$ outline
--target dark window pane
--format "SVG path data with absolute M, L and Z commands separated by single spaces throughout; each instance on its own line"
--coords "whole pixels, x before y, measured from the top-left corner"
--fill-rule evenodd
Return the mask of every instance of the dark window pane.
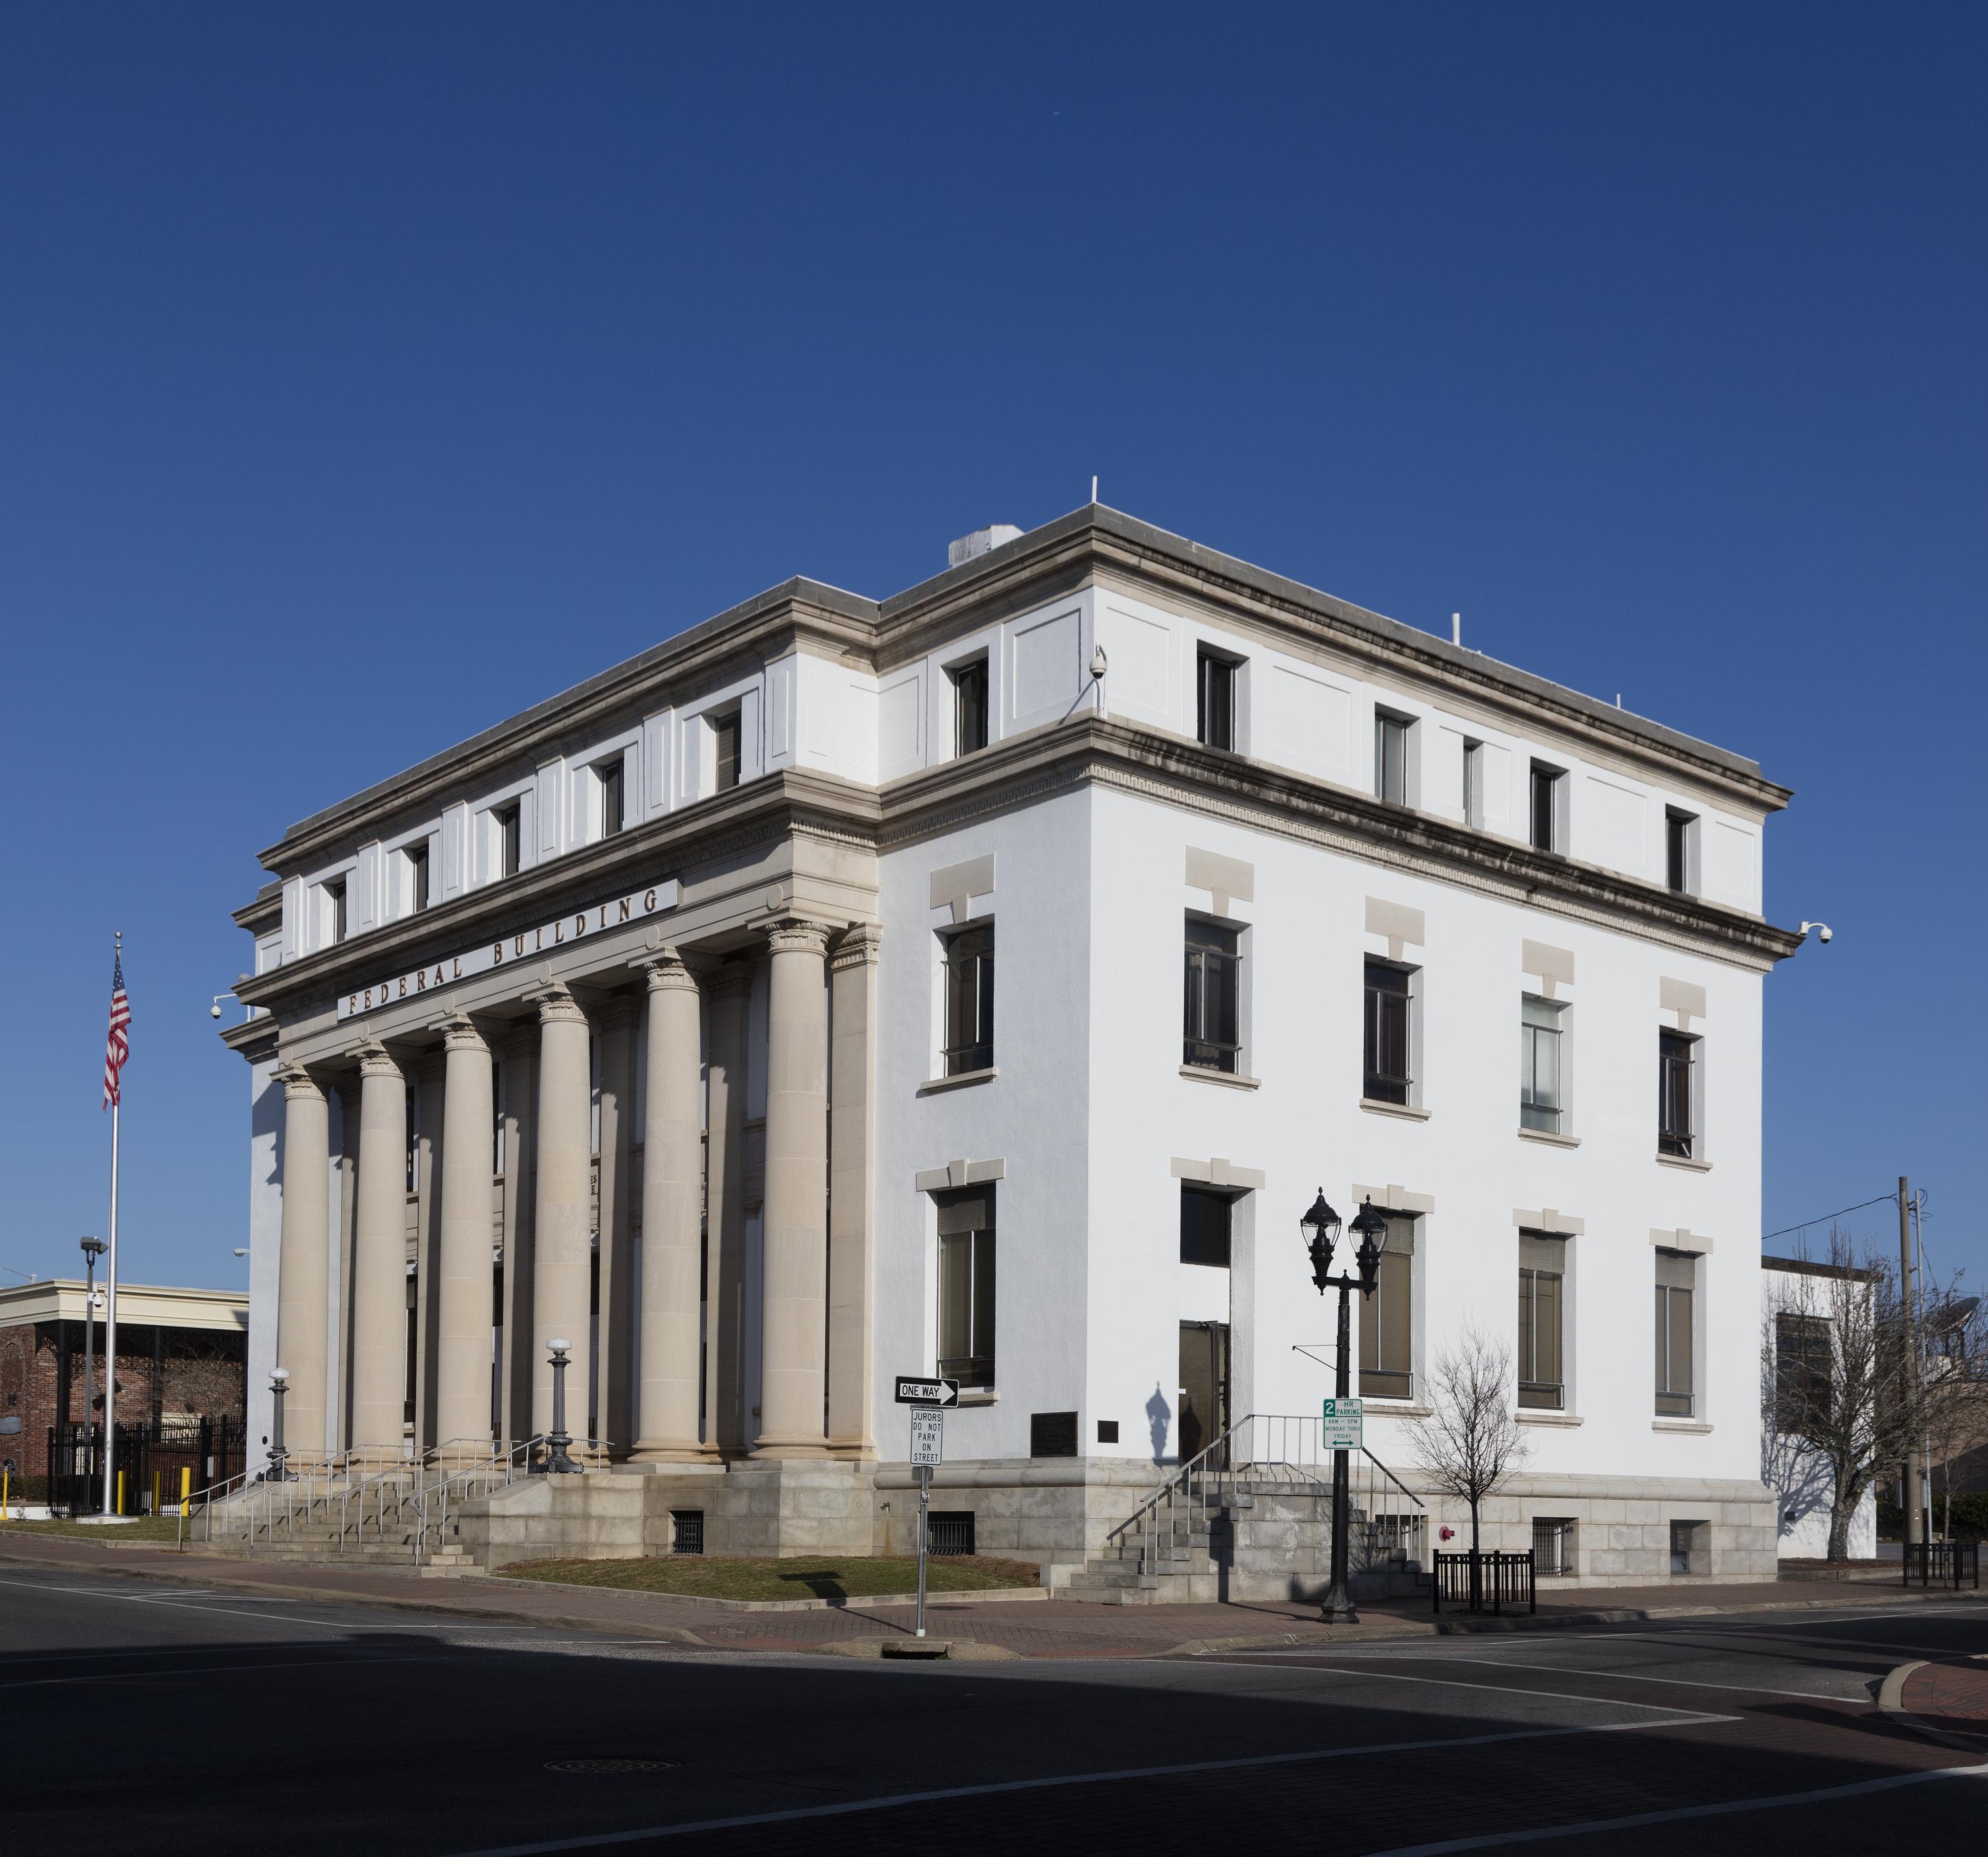
M 430 905 L 428 847 L 425 844 L 410 848 L 407 854 L 409 867 L 411 910 L 418 912 L 424 909 Z
M 988 665 L 984 661 L 962 668 L 952 674 L 955 694 L 956 754 L 965 755 L 984 749 L 989 742 L 988 692 Z
M 1692 1066 L 1696 1040 L 1680 1033 L 1660 1030 L 1659 1094 L 1659 1152 L 1689 1159 L 1693 1155 Z
M 1375 762 L 1374 790 L 1377 797 L 1388 803 L 1407 803 L 1406 779 L 1408 724 L 1398 719 L 1377 713 L 1375 719 Z
M 1190 1186 L 1183 1186 L 1181 1201 L 1180 1262 L 1226 1268 L 1231 1265 L 1232 1200 L 1227 1196 Z
M 1410 976 L 1406 972 L 1371 959 L 1366 962 L 1363 1092 L 1369 1099 L 1405 1104 L 1408 1101 L 1412 1081 L 1410 1066 Z
M 1198 739 L 1206 746 L 1232 750 L 1234 745 L 1233 714 L 1235 667 L 1232 662 L 1203 651 L 1199 658 Z
M 515 805 L 500 809 L 495 815 L 499 834 L 499 875 L 508 876 L 516 875 L 519 868 L 520 841 L 520 807 Z
M 1184 1064 L 1234 1073 L 1239 1068 L 1239 932 L 1190 918 L 1186 927 L 1184 996 Z
M 1391 1220 L 1387 1246 L 1380 1262 L 1374 1292 L 1360 1299 L 1359 1382 L 1362 1396 L 1405 1398 L 1412 1395 L 1413 1379 L 1411 1360 L 1412 1257 L 1408 1250 L 1393 1248 L 1399 1240 L 1394 1227 L 1405 1222 L 1412 1233 L 1413 1223 Z
M 713 719 L 712 724 L 715 744 L 715 789 L 719 793 L 737 787 L 741 776 L 742 732 L 739 715 L 736 712 Z
M 993 1060 L 994 932 L 991 925 L 962 932 L 948 939 L 945 945 L 946 990 L 945 1041 L 942 1054 L 942 1074 L 951 1076 L 991 1067 Z
M 980 1187 L 935 1196 L 939 1233 L 939 1321 L 938 1372 L 977 1388 L 992 1385 L 995 1381 L 996 1311 L 996 1241 L 992 1187 Z
M 1554 823 L 1555 795 L 1558 777 L 1553 771 L 1535 766 L 1531 771 L 1530 797 L 1530 841 L 1535 848 L 1550 852 L 1556 849 Z
M 624 763 L 618 760 L 602 765 L 598 770 L 601 797 L 601 830 L 603 837 L 620 834 L 624 824 Z

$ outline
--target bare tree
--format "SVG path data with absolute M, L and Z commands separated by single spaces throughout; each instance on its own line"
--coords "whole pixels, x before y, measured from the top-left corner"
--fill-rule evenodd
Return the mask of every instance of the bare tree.
M 1803 1480 L 1827 1488 L 1830 1514 L 1827 1558 L 1848 1559 L 1849 1531 L 1858 1507 L 1874 1485 L 1925 1445 L 1971 1436 L 1982 1423 L 1988 1377 L 1984 1375 L 1978 1311 L 1949 1284 L 1930 1287 L 1922 1299 L 1936 1338 L 1916 1361 L 1896 1267 L 1885 1247 L 1860 1245 L 1841 1228 L 1831 1229 L 1827 1258 L 1809 1264 L 1783 1287 L 1767 1320 L 1763 1361 L 1763 1456 L 1783 1493 Z
M 1456 1345 L 1442 1352 L 1430 1380 L 1432 1416 L 1417 1424 L 1412 1446 L 1415 1461 L 1439 1490 L 1467 1504 L 1470 1513 L 1472 1554 L 1479 1551 L 1481 1507 L 1530 1456 L 1530 1446 L 1512 1410 L 1514 1385 L 1510 1350 L 1471 1325 Z

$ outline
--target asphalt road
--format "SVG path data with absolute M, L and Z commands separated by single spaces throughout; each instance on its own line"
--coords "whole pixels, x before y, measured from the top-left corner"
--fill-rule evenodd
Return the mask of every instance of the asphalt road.
M 837 1853 L 881 1848 L 1027 1852 L 1263 1841 L 1337 1853 L 1557 1850 L 1844 1852 L 1971 1846 L 1988 1815 L 1988 1757 L 1932 1745 L 1875 1710 L 1875 1686 L 1897 1663 L 1988 1653 L 1988 1605 L 1946 1605 L 1348 1646 L 1339 1652 L 915 1666 L 829 1658 L 698 1651 L 522 1625 L 489 1624 L 13 1567 L 0 1570 L 0 1697 L 11 1756 L 0 1825 L 12 1851 L 397 1852 L 428 1855 L 587 1850 Z

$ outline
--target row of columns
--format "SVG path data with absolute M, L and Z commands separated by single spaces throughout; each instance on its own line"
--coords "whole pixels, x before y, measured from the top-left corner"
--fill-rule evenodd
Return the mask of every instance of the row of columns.
M 827 929 L 792 919 L 772 928 L 762 1224 L 762 1388 L 756 1456 L 805 1458 L 868 1453 L 872 977 L 878 933 L 861 926 L 838 938 L 830 976 Z M 643 1128 L 640 1355 L 633 1456 L 652 1462 L 708 1460 L 744 1442 L 734 1435 L 743 1283 L 735 1245 L 712 1244 L 705 1270 L 704 1175 L 716 1204 L 735 1217 L 742 1184 L 744 994 L 736 984 L 713 989 L 707 1141 L 698 977 L 674 949 L 642 961 L 649 1013 Z M 527 997 L 538 1016 L 529 1304 L 531 1356 L 530 1429 L 551 1430 L 550 1339 L 570 1344 L 568 1395 L 583 1419 L 596 1367 L 589 1344 L 593 1229 L 589 1016 L 566 986 L 551 983 Z M 439 1219 L 434 1263 L 435 1437 L 441 1448 L 482 1450 L 490 1437 L 492 1052 L 475 1022 L 459 1014 L 445 1022 Z M 367 1460 L 396 1460 L 402 1453 L 406 1338 L 404 1176 L 407 1080 L 401 1063 L 375 1040 L 356 1050 L 360 1081 L 350 1357 L 351 1449 Z M 286 1066 L 278 1355 L 290 1375 L 286 1429 L 300 1459 L 333 1446 L 327 1409 L 328 1119 L 323 1087 L 309 1071 Z M 834 986 L 834 1155 L 830 1154 L 829 986 Z M 600 1220 L 604 1293 L 612 1240 L 604 1195 Z M 711 1332 L 705 1346 L 701 1307 L 708 1287 Z M 834 1175 L 835 1232 L 828 1229 L 830 1171 Z

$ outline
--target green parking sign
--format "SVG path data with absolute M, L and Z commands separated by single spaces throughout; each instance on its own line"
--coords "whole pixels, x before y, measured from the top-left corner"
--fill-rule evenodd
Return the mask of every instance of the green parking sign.
M 1328 1398 L 1323 1401 L 1321 1448 L 1322 1451 L 1355 1450 L 1363 1449 L 1363 1401 L 1358 1397 Z

